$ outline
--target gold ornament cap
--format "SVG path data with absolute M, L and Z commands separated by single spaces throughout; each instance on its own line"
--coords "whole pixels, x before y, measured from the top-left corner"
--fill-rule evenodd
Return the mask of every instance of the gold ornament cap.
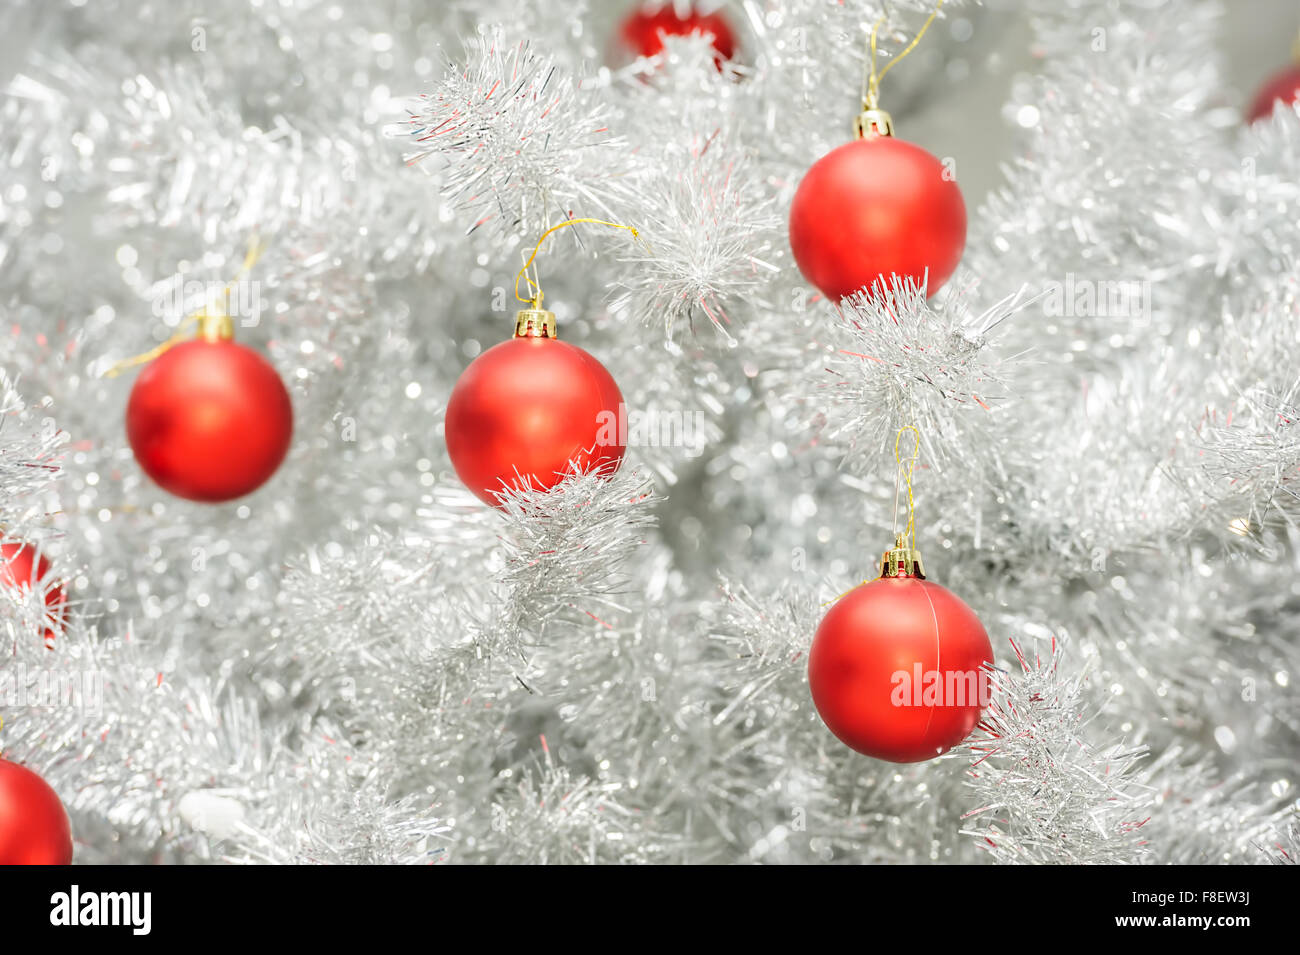
M 229 315 L 219 312 L 205 312 L 198 316 L 198 326 L 197 337 L 208 342 L 218 342 L 234 340 L 234 322 Z
M 892 117 L 884 110 L 877 108 L 866 108 L 854 119 L 854 132 L 858 139 L 865 138 L 868 134 L 888 137 L 892 137 L 893 133 Z
M 517 311 L 514 338 L 543 338 L 554 339 L 558 338 L 556 317 L 553 312 L 539 307 L 533 307 Z
M 881 562 L 881 577 L 909 577 L 925 579 L 922 560 L 919 550 L 906 543 L 904 535 L 896 535 L 894 546 L 885 552 Z

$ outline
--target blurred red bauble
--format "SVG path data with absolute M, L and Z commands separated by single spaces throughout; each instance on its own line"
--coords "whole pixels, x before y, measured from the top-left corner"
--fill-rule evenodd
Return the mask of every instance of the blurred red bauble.
M 0 759 L 0 865 L 66 865 L 72 863 L 73 845 L 69 818 L 55 791 L 37 774 L 15 763 Z
M 1279 104 L 1293 105 L 1300 96 L 1300 64 L 1292 64 L 1269 78 L 1261 88 L 1252 101 L 1247 114 L 1247 121 L 1251 123 L 1270 116 Z
M 802 275 L 833 302 L 883 281 L 889 288 L 892 276 L 909 277 L 919 284 L 928 279 L 927 294 L 932 295 L 950 277 L 961 259 L 966 235 L 966 211 L 961 192 L 942 162 L 922 148 L 889 135 L 870 134 L 832 150 L 809 169 L 792 200 L 789 222 L 790 245 Z
M 992 649 L 987 634 L 975 613 L 948 589 L 917 576 L 906 574 L 864 582 L 836 602 L 823 620 L 812 643 L 809 660 L 810 689 L 816 709 L 830 731 L 853 750 L 876 758 L 905 764 L 937 757 L 966 738 L 975 726 L 988 693 L 988 680 L 982 666 L 992 662 Z
M 626 16 L 619 27 L 618 36 L 623 47 L 634 56 L 651 57 L 664 51 L 663 35 L 689 35 L 693 33 L 712 35 L 712 44 L 720 61 L 733 59 L 737 48 L 736 37 L 726 17 L 719 11 L 703 13 L 694 4 L 666 2 L 642 4 Z
M 51 646 L 55 637 L 63 628 L 66 610 L 67 596 L 62 582 L 50 579 L 50 563 L 33 545 L 22 542 L 0 543 L 0 586 L 13 589 L 44 593 L 45 623 L 43 634 L 47 646 Z
M 507 487 L 547 490 L 575 468 L 612 474 L 620 466 L 625 450 L 625 437 L 619 424 L 623 396 L 610 374 L 596 359 L 582 349 L 554 338 L 553 315 L 548 337 L 524 335 L 501 343 L 485 351 L 466 368 L 451 393 L 445 416 L 445 437 L 451 461 L 461 481 L 484 502 L 497 507 L 500 493 Z
M 202 502 L 221 502 L 240 497 L 262 486 L 275 472 L 288 452 L 294 419 L 289 394 L 273 366 L 256 351 L 232 341 L 201 338 L 171 347 L 145 367 L 133 387 L 126 412 L 127 437 L 141 468 L 160 486 L 176 496 Z

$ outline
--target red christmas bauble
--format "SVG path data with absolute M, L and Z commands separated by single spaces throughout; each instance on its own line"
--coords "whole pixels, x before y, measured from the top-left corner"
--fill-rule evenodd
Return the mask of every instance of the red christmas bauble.
M 915 576 L 883 577 L 861 584 L 835 603 L 817 630 L 809 655 L 809 684 L 816 709 L 830 731 L 852 749 L 876 758 L 896 762 L 915 762 L 937 757 L 964 739 L 976 725 L 988 692 L 987 674 L 981 668 L 994 659 L 989 639 L 978 617 L 964 602 L 942 586 Z
M 137 378 L 126 411 L 127 437 L 140 467 L 159 485 L 176 496 L 203 502 L 225 502 L 249 493 L 269 480 L 284 459 L 292 436 L 292 408 L 288 392 L 273 366 L 256 351 L 232 341 L 196 339 L 173 347 L 151 362 Z
M 33 545 L 26 543 L 10 542 L 0 544 L 0 586 L 34 592 L 43 590 L 47 624 L 43 629 L 46 645 L 50 646 L 56 635 L 56 625 L 60 632 L 64 624 L 67 596 L 62 582 L 49 579 L 50 563 Z
M 803 276 L 834 302 L 895 275 L 927 282 L 930 296 L 951 276 L 962 256 L 966 234 L 966 210 L 960 190 L 939 160 L 919 146 L 888 136 L 870 135 L 833 149 L 810 168 L 797 189 L 790 210 L 789 230 L 792 252 Z
M 500 343 L 476 358 L 459 378 L 450 397 L 445 416 L 446 443 L 453 466 L 463 483 L 487 504 L 499 505 L 498 495 L 506 486 L 544 490 L 552 487 L 574 468 L 612 473 L 620 466 L 625 450 L 625 429 L 620 426 L 623 397 L 609 372 L 585 350 L 552 338 L 519 337 Z
M 713 48 L 717 52 L 719 61 L 733 59 L 737 46 L 735 34 L 726 18 L 720 11 L 702 13 L 692 5 L 686 7 L 679 13 L 677 4 L 667 2 L 662 4 L 645 4 L 632 11 L 622 22 L 619 29 L 619 38 L 625 48 L 636 56 L 651 57 L 664 51 L 663 35 L 687 35 L 698 33 L 711 35 Z
M 1251 123 L 1271 116 L 1278 104 L 1293 105 L 1300 96 L 1300 64 L 1294 64 L 1271 76 L 1260 89 L 1253 100 L 1247 114 L 1247 121 Z
M 73 845 L 69 818 L 55 791 L 36 773 L 15 763 L 0 759 L 0 865 L 66 865 L 72 863 Z

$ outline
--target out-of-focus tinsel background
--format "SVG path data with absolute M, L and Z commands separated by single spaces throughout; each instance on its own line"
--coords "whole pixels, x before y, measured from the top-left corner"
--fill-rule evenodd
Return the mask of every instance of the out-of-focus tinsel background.
M 930 1 L 739 0 L 721 5 L 740 37 L 741 55 L 719 70 L 704 37 L 671 38 L 657 61 L 619 57 L 611 40 L 630 2 L 436 0 L 8 0 L 0 11 L 0 522 L 5 540 L 39 542 L 72 600 L 68 626 L 45 646 L 40 593 L 0 589 L 2 753 L 42 773 L 69 807 L 79 862 L 982 862 L 1260 863 L 1294 861 L 1300 728 L 1300 531 L 1300 116 L 1288 108 L 1248 129 L 1241 106 L 1298 27 L 1291 4 L 1087 0 L 950 4 L 882 91 L 900 134 L 953 161 L 971 216 L 964 264 L 939 294 L 832 307 L 811 293 L 791 260 L 784 225 L 792 192 L 810 163 L 851 136 L 868 27 L 883 13 L 882 52 L 896 54 L 930 13 Z M 987 626 L 1000 668 L 984 728 L 941 760 L 898 766 L 853 754 L 825 730 L 808 698 L 806 651 L 828 601 L 867 576 L 892 535 L 896 430 L 912 423 L 924 437 L 916 483 L 919 542 L 931 576 L 970 603 Z M 441 433 L 448 393 L 469 360 L 513 331 L 513 276 L 542 230 L 572 215 L 634 224 L 643 238 L 581 225 L 555 235 L 538 262 L 562 335 L 605 362 L 632 407 L 688 423 L 686 441 L 638 443 L 613 481 L 584 476 L 499 511 L 484 506 L 455 480 Z M 162 342 L 195 306 L 185 290 L 230 281 L 255 235 L 264 244 L 238 340 L 264 350 L 291 389 L 297 426 L 289 458 L 265 488 L 228 506 L 187 503 L 154 487 L 130 455 L 122 419 L 133 376 L 103 377 L 112 364 Z M 1070 281 L 1123 291 L 1121 309 L 1053 308 L 1051 290 Z

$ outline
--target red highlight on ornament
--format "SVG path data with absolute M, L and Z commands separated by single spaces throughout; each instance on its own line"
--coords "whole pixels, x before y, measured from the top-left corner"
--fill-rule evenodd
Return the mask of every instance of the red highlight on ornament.
M 704 12 L 692 5 L 682 13 L 678 13 L 678 5 L 671 2 L 642 4 L 626 16 L 620 25 L 617 36 L 622 47 L 634 56 L 652 57 L 664 52 L 664 36 L 710 35 L 718 64 L 734 57 L 738 46 L 735 33 L 722 11 Z
M 816 710 L 832 733 L 853 750 L 875 758 L 902 763 L 922 761 L 939 756 L 966 738 L 976 725 L 990 690 L 985 667 L 993 662 L 992 646 L 976 613 L 946 588 L 915 576 L 882 577 L 860 585 L 835 603 L 817 630 L 809 655 L 809 683 Z
M 625 439 L 606 422 L 617 421 L 624 398 L 605 366 L 583 349 L 551 337 L 517 337 L 496 345 L 474 360 L 456 383 L 446 408 L 445 433 L 449 456 L 460 480 L 486 504 L 499 507 L 505 490 L 549 490 L 567 476 L 580 470 L 611 474 L 618 470 L 626 450 Z
M 1293 64 L 1270 77 L 1256 94 L 1247 112 L 1247 122 L 1252 123 L 1270 117 L 1279 106 L 1293 106 L 1300 97 L 1300 64 Z
M 64 627 L 67 605 L 67 595 L 62 581 L 51 580 L 51 564 L 35 545 L 24 542 L 9 542 L 0 544 L 0 586 L 19 591 L 42 593 L 45 613 L 45 625 L 41 628 L 47 648 L 52 648 L 53 640 Z
M 256 351 L 230 340 L 194 339 L 167 349 L 141 372 L 131 392 L 126 413 L 127 438 L 140 466 L 160 487 L 181 498 L 212 503 L 227 501 L 249 494 L 270 479 L 285 458 L 292 438 L 293 420 L 290 396 L 274 367 Z
M 15 763 L 0 759 L 0 865 L 68 865 L 73 859 L 73 844 L 69 818 L 57 794 L 37 773 Z
M 909 278 L 933 295 L 957 268 L 964 250 L 967 222 L 963 197 L 947 166 L 920 146 L 885 135 L 870 134 L 832 150 L 809 169 L 793 197 L 789 220 L 790 246 L 802 275 L 834 302 L 882 283 L 887 287 L 894 276 Z

